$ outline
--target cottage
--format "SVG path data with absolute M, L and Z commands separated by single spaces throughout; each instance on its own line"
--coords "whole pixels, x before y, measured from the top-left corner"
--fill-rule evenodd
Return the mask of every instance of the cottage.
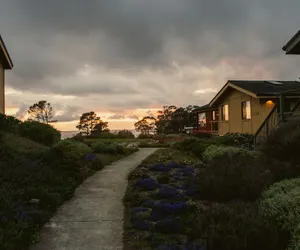
M 297 114 L 300 104 L 300 82 L 296 81 L 249 81 L 229 80 L 210 102 L 210 103 L 196 110 L 198 118 L 198 126 L 194 129 L 194 133 L 210 133 L 218 135 L 223 135 L 227 133 L 248 133 L 255 134 L 262 133 L 267 134 L 278 125 L 280 121 L 289 121 L 291 116 Z
M 0 36 L 0 113 L 5 113 L 5 70 L 9 70 L 13 68 L 13 64 L 5 45 L 1 35 Z

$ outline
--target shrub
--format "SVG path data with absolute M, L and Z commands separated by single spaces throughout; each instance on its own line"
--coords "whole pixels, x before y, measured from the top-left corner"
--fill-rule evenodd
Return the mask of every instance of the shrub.
M 88 136 L 88 138 L 96 138 L 109 139 L 113 139 L 117 137 L 117 135 L 113 133 L 109 132 L 102 132 L 100 133 Z
M 142 133 L 138 135 L 137 138 L 140 139 L 152 139 L 153 137 L 153 135 L 151 134 L 142 134 Z
M 82 134 L 83 133 L 78 133 L 71 138 L 71 139 L 79 142 L 84 142 L 85 138 Z
M 229 146 L 241 147 L 251 149 L 253 148 L 253 136 L 252 134 L 244 133 L 228 133 L 223 136 L 217 137 L 217 139 L 219 142 L 221 144 Z
M 201 170 L 197 177 L 198 179 L 198 187 L 201 194 L 201 198 L 210 200 L 225 201 L 236 199 L 249 200 L 256 200 L 260 195 L 265 187 L 273 183 L 273 175 L 259 160 L 253 153 L 250 153 L 245 150 L 237 148 L 227 148 L 211 146 L 204 155 L 205 160 L 209 159 L 209 162 L 206 167 Z
M 113 154 L 117 154 L 118 152 L 116 146 L 114 144 L 110 143 L 97 142 L 97 143 L 93 145 L 94 152 L 96 153 Z
M 173 148 L 184 151 L 190 152 L 199 157 L 200 159 L 202 156 L 202 155 L 206 149 L 208 147 L 212 145 L 216 144 L 216 141 L 212 139 L 204 139 L 190 138 L 192 139 L 188 139 L 178 142 L 176 142 L 173 146 Z
M 201 238 L 206 239 L 207 245 L 207 249 L 214 250 L 242 250 L 251 250 L 255 249 L 264 250 L 282 250 L 286 248 L 285 234 L 274 228 L 272 224 L 260 217 L 255 203 L 232 202 L 230 203 L 221 203 L 199 204 L 197 214 L 194 220 L 192 220 L 192 227 L 190 231 L 191 238 Z
M 264 192 L 262 196 L 262 200 L 260 204 L 260 213 L 263 217 L 267 218 L 271 221 L 275 222 L 279 228 L 293 232 L 300 223 L 300 178 L 295 178 L 297 179 L 284 180 L 280 182 L 273 184 L 269 189 Z
M 300 164 L 300 159 L 298 153 L 300 150 L 300 124 L 297 123 L 290 122 L 281 126 L 272 133 L 261 146 L 261 150 L 266 156 L 270 158 L 274 158 L 280 161 L 284 161 L 289 162 L 296 164 Z
M 22 123 L 21 123 L 18 130 L 20 135 L 27 138 L 31 139 L 33 141 L 49 146 L 53 145 L 61 139 L 61 133 L 53 127 L 51 125 L 37 122 L 33 121 L 27 121 Z
M 120 138 L 128 139 L 135 138 L 134 134 L 130 131 L 128 130 L 122 130 L 118 132 L 117 137 Z
M 251 151 L 241 148 L 233 147 L 229 147 L 212 145 L 208 147 L 203 154 L 203 159 L 205 162 L 209 162 L 213 160 L 213 159 L 220 158 L 224 157 L 224 156 L 232 158 L 239 156 L 248 156 L 253 157 L 258 156 L 258 153 L 253 151 Z
M 62 140 L 54 145 L 51 150 L 51 151 L 55 153 L 55 155 L 59 157 L 58 158 L 67 160 L 68 161 L 76 161 L 84 159 L 84 158 L 87 154 L 92 152 L 92 149 L 86 145 L 86 144 L 75 141 L 68 139 L 64 139 L 66 140 Z
M 204 138 L 212 138 L 212 134 L 208 133 L 199 133 L 195 134 L 192 136 L 203 139 Z
M 0 131 L 3 131 L 16 133 L 18 132 L 18 128 L 21 122 L 20 120 L 16 119 L 16 118 L 11 116 L 7 116 L 5 115 L 0 113 Z

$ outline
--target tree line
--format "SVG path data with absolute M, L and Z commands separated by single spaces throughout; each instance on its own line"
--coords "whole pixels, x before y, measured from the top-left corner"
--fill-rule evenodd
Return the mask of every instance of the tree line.
M 195 126 L 197 119 L 197 114 L 194 112 L 199 106 L 190 105 L 186 107 L 178 107 L 174 105 L 168 106 L 163 106 L 162 110 L 158 110 L 156 117 L 152 116 L 146 116 L 134 124 L 136 131 L 146 135 L 152 133 L 163 134 L 184 133 L 184 126 Z
M 146 135 L 153 133 L 161 134 L 184 133 L 184 126 L 194 126 L 197 121 L 197 114 L 194 112 L 199 106 L 190 105 L 186 107 L 178 107 L 174 105 L 168 106 L 163 106 L 163 108 L 157 112 L 157 116 L 144 116 L 141 120 L 137 121 L 134 125 L 136 131 Z M 108 122 L 103 121 L 94 111 L 90 111 L 82 114 L 76 127 L 82 135 L 91 136 L 97 136 L 104 132 L 109 132 L 108 126 Z M 57 121 L 53 119 L 53 109 L 50 103 L 46 101 L 40 101 L 36 103 L 29 107 L 28 112 L 29 116 L 29 120 L 36 121 L 49 124 Z
M 87 136 L 94 135 L 98 135 L 103 132 L 109 132 L 108 126 L 108 122 L 106 122 L 102 121 L 100 117 L 93 111 L 89 111 L 91 112 L 83 113 L 81 116 L 78 124 L 76 127 L 81 133 Z M 30 121 L 34 121 L 42 123 L 49 124 L 57 122 L 58 121 L 53 119 L 53 109 L 50 103 L 44 100 L 42 100 L 30 106 L 27 112 L 29 116 L 28 120 Z

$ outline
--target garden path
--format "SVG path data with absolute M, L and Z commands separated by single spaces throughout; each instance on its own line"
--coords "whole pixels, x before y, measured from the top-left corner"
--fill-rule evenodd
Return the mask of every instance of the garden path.
M 127 186 L 127 176 L 131 170 L 141 163 L 142 160 L 157 150 L 153 148 L 145 148 L 124 159 L 109 165 L 86 180 L 76 190 L 73 198 L 60 207 L 49 223 L 45 225 L 41 232 L 40 242 L 33 246 L 30 250 L 123 250 L 123 245 L 122 241 L 123 233 L 123 215 L 124 209 L 122 200 L 125 194 Z

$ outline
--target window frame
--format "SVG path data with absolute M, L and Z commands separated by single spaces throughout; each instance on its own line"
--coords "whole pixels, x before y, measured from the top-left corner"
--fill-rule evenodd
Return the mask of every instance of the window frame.
M 241 104 L 241 116 L 242 120 L 251 120 L 252 116 L 251 111 L 251 101 L 249 100 L 245 100 L 247 101 L 242 101 Z M 248 108 L 249 106 L 248 110 L 247 108 L 247 104 L 249 104 Z M 245 108 L 244 106 L 245 103 Z
M 221 121 L 229 121 L 229 105 L 227 104 L 223 104 L 225 105 L 221 105 Z M 227 110 L 227 115 L 226 113 Z
M 206 128 L 207 126 L 207 116 L 206 112 L 202 112 L 198 113 L 198 126 L 201 128 Z M 200 115 L 204 115 L 201 121 L 200 119 Z

